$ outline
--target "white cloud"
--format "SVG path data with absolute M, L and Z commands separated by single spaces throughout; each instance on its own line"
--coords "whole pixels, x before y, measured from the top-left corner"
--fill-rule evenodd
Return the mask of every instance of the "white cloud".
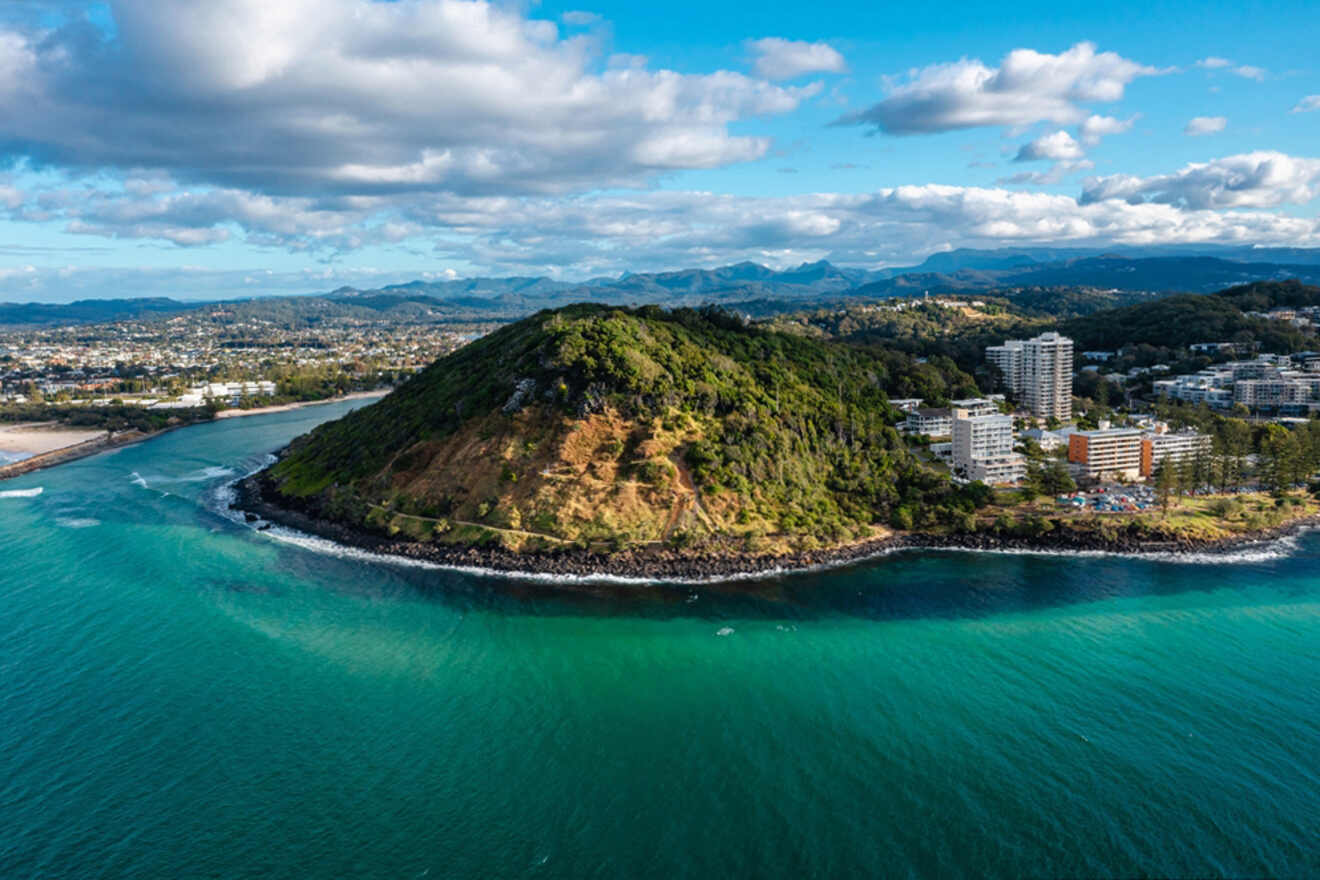
M 1265 69 L 1250 65 L 1236 65 L 1232 60 L 1220 57 L 1212 56 L 1197 61 L 1196 66 L 1207 69 L 1229 69 L 1231 73 L 1241 77 L 1258 81 L 1263 81 L 1268 73 Z
M 808 73 L 844 73 L 847 68 L 843 55 L 825 42 L 794 41 L 772 37 L 748 41 L 748 47 L 755 57 L 754 68 L 759 76 L 772 80 L 792 79 Z
M 1316 95 L 1310 95 L 1303 98 L 1292 108 L 1291 113 L 1295 113 L 1308 112 L 1320 110 L 1320 94 Z
M 1228 121 L 1225 117 L 1193 117 L 1184 128 L 1184 134 L 1191 136 L 1202 136 L 1223 131 Z
M 982 126 L 1022 127 L 1043 121 L 1059 124 L 1080 123 L 1087 115 L 1080 104 L 1121 100 L 1126 86 L 1137 77 L 1159 74 L 1160 70 L 1131 61 L 1111 52 L 1098 52 L 1092 43 L 1080 43 L 1057 55 L 1019 48 L 1006 55 L 998 68 L 991 68 L 975 58 L 927 67 L 911 73 L 907 82 L 893 88 L 887 98 L 867 110 L 841 118 L 839 124 L 870 124 L 889 134 L 933 133 Z
M 1084 154 L 1080 144 L 1066 131 L 1061 130 L 1039 137 L 1022 146 L 1013 160 L 1017 162 L 1040 160 L 1071 161 L 1081 159 Z
M 114 37 L 82 29 L 51 31 L 0 28 L 0 139 L 12 152 L 67 168 L 154 168 L 221 186 L 291 194 L 432 191 L 535 193 L 649 185 L 656 175 L 676 168 L 706 168 L 758 158 L 769 152 L 769 139 L 730 132 L 730 125 L 746 118 L 792 111 L 814 88 L 787 88 L 728 70 L 694 75 L 648 69 L 644 62 L 600 68 L 590 39 L 560 37 L 557 24 L 484 0 L 421 0 L 385 4 L 366 0 L 209 0 L 201 4 L 168 0 L 116 0 Z
M 1097 146 L 1103 137 L 1124 133 L 1131 129 L 1139 117 L 1135 115 L 1126 120 L 1120 120 L 1114 117 L 1095 115 L 1091 115 L 1080 124 L 1079 131 L 1081 143 L 1087 146 Z
M 302 252 L 343 254 L 364 246 L 395 247 L 410 263 L 422 249 L 431 248 L 430 261 L 473 267 L 470 273 L 539 274 L 573 278 L 621 272 L 723 264 L 745 259 L 780 265 L 823 258 L 860 266 L 902 262 L 944 246 L 991 247 L 1024 243 L 1105 245 L 1189 242 L 1320 245 L 1320 219 L 1261 211 L 1288 203 L 1303 204 L 1320 194 L 1320 160 L 1263 153 L 1228 157 L 1147 178 L 1118 175 L 1085 180 L 1080 197 L 1039 191 L 939 185 L 901 186 L 860 193 L 814 193 L 760 198 L 693 191 L 648 190 L 630 193 L 542 197 L 476 196 L 420 192 L 384 196 L 321 198 L 262 195 L 239 190 L 130 191 L 110 183 L 89 189 L 83 182 L 24 196 L 23 207 L 0 210 L 21 219 L 29 204 L 73 232 L 117 239 L 154 239 L 188 247 L 235 239 Z M 1052 169 L 1004 181 L 1014 185 L 1053 184 L 1082 163 L 1057 162 Z
M 1179 206 L 1191 210 L 1274 207 L 1286 204 L 1305 204 L 1320 196 L 1320 159 L 1296 157 L 1274 151 L 1259 151 L 1188 165 L 1175 173 L 1144 178 L 1126 175 L 1115 175 L 1089 179 L 1085 182 L 1081 202 L 1085 204 L 1117 199 L 1135 203 L 1148 201 Z
M 563 22 L 567 25 L 577 27 L 587 26 L 600 22 L 602 17 L 597 13 L 579 10 L 571 10 L 563 13 L 560 17 Z

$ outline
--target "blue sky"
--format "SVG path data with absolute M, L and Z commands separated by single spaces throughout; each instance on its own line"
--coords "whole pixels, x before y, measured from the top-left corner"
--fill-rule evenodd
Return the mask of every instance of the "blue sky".
M 852 266 L 904 265 L 946 248 L 1052 244 L 1115 247 L 1171 243 L 1320 246 L 1316 209 L 1320 186 L 1320 76 L 1312 44 L 1320 11 L 1305 3 L 941 4 L 754 4 L 721 2 L 492 4 L 451 0 L 210 0 L 198 4 L 171 0 L 10 0 L 0 16 L 0 299 L 57 301 L 89 296 L 170 295 L 181 298 L 252 295 L 474 274 L 548 274 L 566 279 L 750 260 L 781 266 L 821 258 Z

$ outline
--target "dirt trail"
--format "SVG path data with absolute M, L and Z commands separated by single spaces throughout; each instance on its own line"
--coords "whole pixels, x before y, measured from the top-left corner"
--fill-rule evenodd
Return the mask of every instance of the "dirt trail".
M 676 469 L 675 484 L 676 499 L 667 519 L 661 540 L 667 543 L 690 504 L 698 519 L 713 534 L 716 529 L 713 521 L 701 503 L 700 492 L 695 483 L 690 472 L 679 453 L 676 451 L 670 458 Z

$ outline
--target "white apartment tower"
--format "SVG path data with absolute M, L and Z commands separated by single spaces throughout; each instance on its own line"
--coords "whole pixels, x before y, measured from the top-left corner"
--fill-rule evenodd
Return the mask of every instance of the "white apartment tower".
M 1006 415 L 987 415 L 969 416 L 967 410 L 955 410 L 952 431 L 952 465 L 956 474 L 968 480 L 979 480 L 991 485 L 1018 482 L 1026 474 L 1025 458 L 1014 451 L 1013 417 Z
M 1048 332 L 1028 340 L 1008 340 L 1003 345 L 987 347 L 986 359 L 998 367 L 1011 391 L 1035 416 L 1047 419 L 1053 417 L 1065 422 L 1071 418 L 1071 394 L 1073 367 L 1073 340 L 1054 332 Z
M 1008 340 L 1002 345 L 986 347 L 986 359 L 998 368 L 1009 390 L 1016 396 L 1021 395 L 1023 379 L 1023 340 Z

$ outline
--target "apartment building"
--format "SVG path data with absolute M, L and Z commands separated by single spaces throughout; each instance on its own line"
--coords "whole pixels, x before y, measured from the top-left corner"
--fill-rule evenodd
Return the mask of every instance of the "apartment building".
M 951 457 L 952 465 L 955 476 L 971 481 L 979 481 L 992 485 L 1018 482 L 1026 475 L 1026 458 L 1013 451 L 1014 441 L 1012 416 L 998 414 L 970 415 L 967 410 L 954 410 Z
M 1073 340 L 1052 331 L 1027 340 L 1008 340 L 1003 345 L 986 347 L 986 359 L 998 367 L 1007 385 L 1031 413 L 1040 418 L 1056 418 L 1064 422 L 1071 418 L 1073 359 Z
M 905 433 L 913 435 L 925 435 L 931 437 L 949 437 L 952 430 L 952 413 L 950 409 L 934 408 L 918 408 L 908 412 L 905 422 L 900 425 L 900 429 Z
M 955 415 L 960 411 L 964 413 L 966 417 L 971 417 L 985 415 L 999 415 L 999 408 L 997 402 L 991 398 L 958 399 L 951 402 L 951 410 Z
M 1099 430 L 1075 431 L 1069 437 L 1068 460 L 1075 465 L 1080 475 L 1087 478 L 1101 480 L 1110 478 L 1137 479 L 1141 474 L 1143 432 L 1136 429 L 1118 429 L 1107 428 Z
M 1209 454 L 1211 447 L 1211 440 L 1210 436 L 1191 430 L 1169 433 L 1147 433 L 1142 435 L 1141 444 L 1140 476 L 1149 478 L 1163 461 L 1175 463 Z

